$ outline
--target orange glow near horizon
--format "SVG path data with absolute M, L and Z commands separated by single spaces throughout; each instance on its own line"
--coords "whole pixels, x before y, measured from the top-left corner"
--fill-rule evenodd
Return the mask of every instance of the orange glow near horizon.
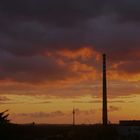
M 54 61 L 54 65 L 58 67 L 55 72 L 55 66 L 54 69 L 50 69 L 48 72 L 54 71 L 56 75 L 44 74 L 44 75 L 49 77 L 42 81 L 39 77 L 37 82 L 28 80 L 23 82 L 15 80 L 17 77 L 15 79 L 9 78 L 0 81 L 0 109 L 1 111 L 9 109 L 10 116 L 10 120 L 15 123 L 30 123 L 34 122 L 38 123 L 59 124 L 72 124 L 72 112 L 73 106 L 76 110 L 76 124 L 86 124 L 101 123 L 102 113 L 101 114 L 102 106 L 102 81 L 101 72 L 102 62 L 100 53 L 90 48 L 83 47 L 81 49 L 72 51 L 64 49 L 60 51 L 56 52 L 46 52 L 41 57 L 47 61 L 47 56 L 51 57 L 51 62 L 50 67 Z M 140 114 L 139 110 L 140 102 L 140 74 L 132 71 L 131 73 L 126 71 L 121 70 L 120 66 L 127 63 L 122 61 L 120 62 L 112 61 L 108 67 L 108 100 L 109 122 L 115 123 L 123 119 L 130 119 L 135 120 L 140 119 Z M 40 71 L 37 76 L 44 78 Z M 61 74 L 63 78 L 61 80 Z

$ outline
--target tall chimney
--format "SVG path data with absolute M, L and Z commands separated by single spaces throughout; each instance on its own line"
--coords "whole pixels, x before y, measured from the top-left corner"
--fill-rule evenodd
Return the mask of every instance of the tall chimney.
M 102 117 L 103 121 L 103 125 L 106 126 L 108 122 L 107 108 L 107 86 L 106 73 L 106 54 L 103 54 L 103 113 L 102 111 L 103 114 L 102 115 L 103 119 Z

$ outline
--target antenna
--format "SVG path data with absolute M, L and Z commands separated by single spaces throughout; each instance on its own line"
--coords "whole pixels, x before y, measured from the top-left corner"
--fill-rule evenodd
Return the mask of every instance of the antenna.
M 73 126 L 75 126 L 75 108 L 73 108 Z

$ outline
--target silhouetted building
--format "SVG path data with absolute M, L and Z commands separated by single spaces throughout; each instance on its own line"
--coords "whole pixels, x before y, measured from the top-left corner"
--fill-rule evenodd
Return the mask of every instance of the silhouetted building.
M 140 126 L 140 120 L 120 120 L 120 125 L 129 126 Z
M 103 114 L 102 115 L 103 119 L 102 117 L 103 121 L 103 125 L 107 125 L 108 121 L 107 108 L 107 86 L 106 73 L 106 56 L 107 55 L 103 54 L 103 113 L 102 111 Z

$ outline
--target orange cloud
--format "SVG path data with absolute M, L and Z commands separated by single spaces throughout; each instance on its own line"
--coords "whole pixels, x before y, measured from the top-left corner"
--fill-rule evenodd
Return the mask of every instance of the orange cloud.
M 60 57 L 58 58 L 62 57 L 76 60 L 77 59 L 81 58 L 82 60 L 86 60 L 84 59 L 88 60 L 92 58 L 95 58 L 96 62 L 97 61 L 101 59 L 101 57 L 100 53 L 96 51 L 93 47 L 87 46 L 83 47 L 81 47 L 77 49 L 73 50 L 68 49 L 64 48 L 59 50 L 54 51 L 56 50 L 48 51 L 44 52 L 43 54 L 47 56 L 51 56 Z
M 66 57 L 71 59 L 75 59 L 79 58 L 84 59 L 90 59 L 88 58 L 95 57 L 97 61 L 98 59 L 99 61 L 100 57 L 99 53 L 92 48 L 88 47 L 83 47 L 76 50 L 74 50 L 72 51 L 73 50 L 64 49 L 57 52 L 58 54 L 58 55 Z

